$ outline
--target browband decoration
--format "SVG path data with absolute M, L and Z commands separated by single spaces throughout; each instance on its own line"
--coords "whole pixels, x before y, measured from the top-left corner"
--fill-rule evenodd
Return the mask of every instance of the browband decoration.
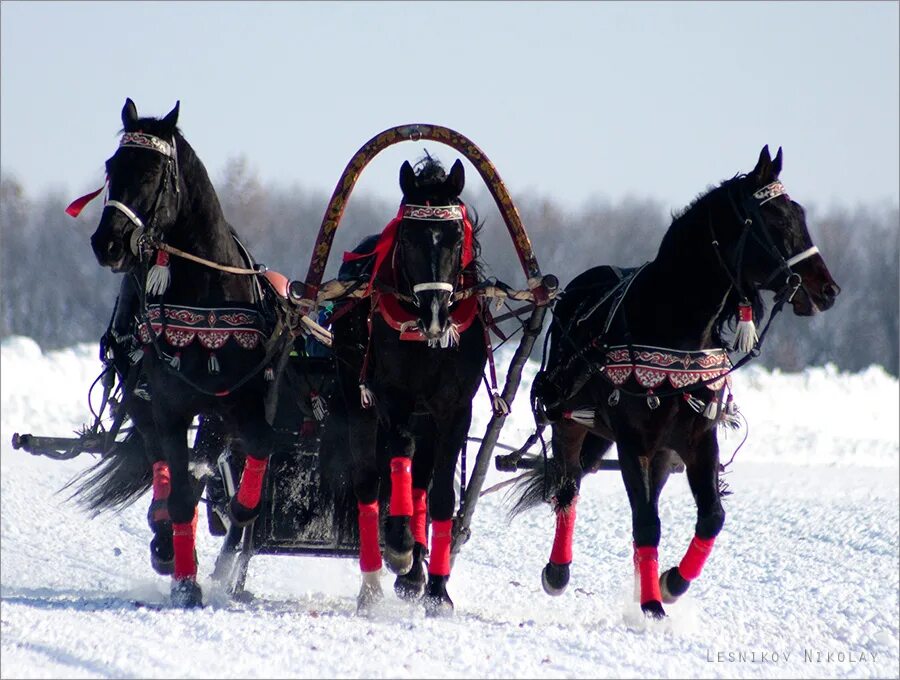
M 760 201 L 760 206 L 771 200 L 781 195 L 787 195 L 786 189 L 780 181 L 781 180 L 776 180 L 753 193 L 753 197 Z
M 120 141 L 119 147 L 134 147 L 152 149 L 168 157 L 175 158 L 175 150 L 173 145 L 162 139 L 146 133 L 140 132 L 125 132 Z
M 454 220 L 462 220 L 463 216 L 462 207 L 458 205 L 434 206 L 426 206 L 410 204 L 403 205 L 403 218 L 419 220 L 447 221 Z

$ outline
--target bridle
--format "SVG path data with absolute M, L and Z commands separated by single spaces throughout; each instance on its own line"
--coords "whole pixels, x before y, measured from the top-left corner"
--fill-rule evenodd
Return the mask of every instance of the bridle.
M 428 222 L 451 221 L 464 223 L 463 246 L 461 256 L 461 270 L 466 264 L 465 241 L 466 237 L 465 230 L 471 227 L 464 225 L 467 221 L 466 210 L 463 204 L 453 205 L 431 206 L 426 201 L 426 205 L 404 204 L 402 214 L 403 220 Z M 412 302 L 416 307 L 420 307 L 418 293 L 428 291 L 441 291 L 449 293 L 451 298 L 456 289 L 454 283 L 439 281 L 430 281 L 412 285 Z M 395 254 L 395 259 L 403 262 L 402 242 L 399 238 Z M 394 270 L 402 270 L 402 267 Z
M 176 198 L 176 215 L 180 207 L 181 197 L 176 145 L 174 135 L 171 143 L 161 138 L 142 132 L 125 132 L 121 138 L 119 147 L 141 148 L 157 152 L 166 157 L 166 164 L 149 215 L 149 226 L 143 222 L 134 209 L 121 201 L 108 199 L 103 208 L 109 207 L 120 211 L 135 227 L 128 240 L 131 251 L 135 256 L 139 256 L 144 243 L 152 241 L 161 241 L 162 228 L 157 219 L 160 203 L 166 191 L 169 181 L 173 182 Z
M 749 195 L 743 195 L 738 204 L 729 188 L 727 195 L 732 208 L 743 227 L 734 250 L 734 264 L 731 268 L 722 254 L 711 216 L 709 224 L 713 247 L 721 266 L 725 271 L 738 295 L 744 300 L 749 299 L 741 284 L 744 259 L 748 240 L 752 238 L 770 258 L 774 265 L 772 271 L 761 285 L 763 289 L 781 274 L 785 276 L 785 283 L 776 293 L 776 298 L 790 303 L 797 291 L 803 285 L 800 275 L 793 270 L 793 266 L 820 252 L 814 245 L 802 251 L 786 257 L 776 243 L 770 229 L 762 215 L 761 208 L 767 202 L 781 195 L 787 196 L 786 190 L 780 180 L 776 180 Z

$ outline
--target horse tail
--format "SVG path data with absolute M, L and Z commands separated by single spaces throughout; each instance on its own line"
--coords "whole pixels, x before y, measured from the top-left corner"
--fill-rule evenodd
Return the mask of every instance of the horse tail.
M 59 492 L 73 488 L 72 494 L 65 500 L 74 501 L 91 512 L 92 518 L 107 510 L 122 510 L 132 504 L 152 486 L 152 466 L 145 452 L 144 440 L 137 432 L 131 432 L 99 461 L 70 480 Z
M 563 478 L 561 466 L 554 457 L 535 456 L 526 458 L 522 461 L 529 469 L 517 478 L 506 495 L 506 500 L 512 504 L 509 514 L 510 519 L 551 499 L 561 488 L 563 484 Z

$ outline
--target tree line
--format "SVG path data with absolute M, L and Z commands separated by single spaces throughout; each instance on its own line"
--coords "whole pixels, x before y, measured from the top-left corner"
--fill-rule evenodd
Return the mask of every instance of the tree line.
M 757 363 L 791 372 L 830 362 L 842 370 L 857 371 L 876 363 L 897 376 L 900 296 L 900 213 L 896 204 L 822 208 L 804 203 L 811 232 L 842 292 L 832 310 L 809 319 L 797 318 L 787 308 L 773 325 Z M 0 335 L 30 336 L 46 350 L 98 339 L 106 330 L 119 288 L 120 276 L 98 266 L 88 240 L 99 220 L 100 200 L 93 202 L 76 221 L 62 212 L 72 197 L 53 192 L 31 197 L 13 175 L 0 175 Z M 653 258 L 672 218 L 654 198 L 596 199 L 577 207 L 565 206 L 549 196 L 512 194 L 543 272 L 556 274 L 563 285 L 584 270 L 599 263 L 633 267 Z M 303 278 L 329 195 L 322 191 L 262 184 L 244 157 L 230 160 L 218 178 L 213 178 L 224 212 L 258 261 L 293 278 Z M 524 287 L 524 277 L 505 226 L 487 190 L 473 181 L 462 197 L 484 223 L 479 236 L 487 273 L 517 287 Z M 325 277 L 335 276 L 343 250 L 349 250 L 368 234 L 379 232 L 396 213 L 397 204 L 355 192 L 337 232 Z

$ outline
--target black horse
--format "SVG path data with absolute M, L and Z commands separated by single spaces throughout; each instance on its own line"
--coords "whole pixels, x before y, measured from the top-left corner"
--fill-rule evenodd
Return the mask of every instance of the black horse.
M 267 365 L 274 352 L 269 339 L 276 321 L 274 292 L 253 273 L 259 272 L 224 216 L 207 171 L 177 127 L 178 104 L 164 118 L 139 118 L 134 103 L 128 98 L 122 111 L 123 133 L 117 152 L 107 161 L 108 199 L 90 243 L 100 264 L 118 272 L 133 272 L 141 283 L 141 323 L 139 333 L 144 349 L 144 370 L 152 396 L 153 438 L 146 446 L 165 454 L 165 471 L 170 478 L 167 508 L 173 527 L 174 565 L 172 591 L 173 604 L 189 607 L 201 605 L 202 594 L 196 582 L 195 532 L 196 500 L 188 468 L 187 431 L 195 415 L 216 413 L 244 443 L 247 454 L 240 486 L 229 507 L 234 523 L 247 524 L 256 516 L 273 433 L 265 415 Z
M 514 512 L 552 498 L 557 518 L 553 550 L 541 577 L 546 593 L 559 596 L 568 584 L 576 504 L 583 474 L 592 470 L 615 441 L 623 479 L 632 509 L 635 574 L 639 580 L 641 609 L 650 617 L 664 617 L 663 603 L 675 602 L 698 576 L 726 517 L 720 500 L 718 428 L 736 417 L 727 374 L 731 368 L 724 337 L 736 322 L 735 342 L 748 359 L 760 351 L 754 323 L 764 313 L 760 290 L 775 292 L 775 305 L 769 319 L 787 302 L 800 317 L 830 308 L 840 291 L 810 239 L 802 206 L 789 198 L 778 178 L 782 167 L 781 149 L 773 160 L 765 146 L 752 173 L 733 177 L 696 199 L 670 226 L 653 261 L 630 271 L 602 265 L 580 274 L 569 284 L 554 311 L 547 366 L 537 375 L 532 392 L 539 419 L 552 423 L 552 458 L 526 476 Z M 697 508 L 696 534 L 680 564 L 658 577 L 660 523 L 656 504 L 677 455 L 683 461 Z
M 160 575 L 171 575 L 174 569 L 173 529 L 167 506 L 170 489 L 169 469 L 162 452 L 156 444 L 150 392 L 143 375 L 143 350 L 137 335 L 140 301 L 135 277 L 128 273 L 123 279 L 110 324 L 100 343 L 100 356 L 104 366 L 102 376 L 112 421 L 107 437 L 115 438 L 119 429 L 130 421 L 131 427 L 123 439 L 111 442 L 100 460 L 67 483 L 64 489 L 74 489 L 71 498 L 96 515 L 108 510 L 123 510 L 152 488 L 152 495 L 148 515 L 148 523 L 153 535 L 149 545 L 151 565 Z M 222 419 L 214 416 L 201 416 L 191 452 L 195 493 L 198 497 L 208 485 L 209 497 L 224 494 L 224 482 L 215 472 L 218 456 L 230 442 Z M 223 532 L 222 523 L 212 506 L 207 505 L 209 528 L 218 535 Z M 108 396 L 119 397 L 114 407 Z
M 403 199 L 397 216 L 374 243 L 362 244 L 347 258 L 361 258 L 368 250 L 372 271 L 369 297 L 348 312 L 336 312 L 332 328 L 340 388 L 326 431 L 326 439 L 346 433 L 343 446 L 322 442 L 323 477 L 336 497 L 337 519 L 357 518 L 363 581 L 357 602 L 361 612 L 382 597 L 380 575 L 382 556 L 379 544 L 379 492 L 387 486 L 384 500 L 389 509 L 383 524 L 384 557 L 390 570 L 400 575 L 395 586 L 399 595 L 412 599 L 423 592 L 428 615 L 452 613 L 453 605 L 445 587 L 450 574 L 450 541 L 455 500 L 454 477 L 459 455 L 470 425 L 473 398 L 478 389 L 487 356 L 482 312 L 478 298 L 458 295 L 478 282 L 478 243 L 465 206 L 459 197 L 464 185 L 464 168 L 458 160 L 447 174 L 439 162 L 428 155 L 417 171 L 406 161 L 399 170 Z M 427 549 L 427 514 L 431 517 L 431 548 L 426 585 L 423 562 Z

